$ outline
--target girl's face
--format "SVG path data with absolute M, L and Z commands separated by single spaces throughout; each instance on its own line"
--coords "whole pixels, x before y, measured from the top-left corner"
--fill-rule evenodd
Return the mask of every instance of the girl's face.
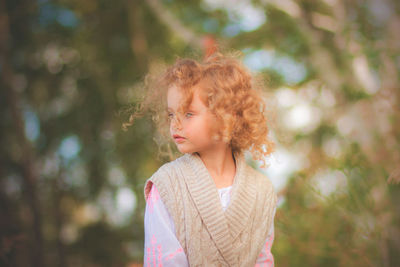
M 210 150 L 215 143 L 212 139 L 213 130 L 216 126 L 216 118 L 208 109 L 201 100 L 198 93 L 199 88 L 193 88 L 194 90 L 192 102 L 185 114 L 181 114 L 177 111 L 181 103 L 183 97 L 180 91 L 175 85 L 169 88 L 167 95 L 168 109 L 168 114 L 170 122 L 170 133 L 176 144 L 178 149 L 182 153 L 188 153 L 201 152 L 206 150 Z

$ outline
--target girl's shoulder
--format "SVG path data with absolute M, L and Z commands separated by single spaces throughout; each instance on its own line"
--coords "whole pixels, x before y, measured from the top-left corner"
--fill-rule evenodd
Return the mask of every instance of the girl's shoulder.
M 258 170 L 257 170 L 252 167 L 248 165 L 246 170 L 247 174 L 247 182 L 252 183 L 252 187 L 256 189 L 254 189 L 257 201 L 260 201 L 265 207 L 276 206 L 278 198 L 277 191 L 276 191 L 272 182 L 267 176 L 267 175 Z
M 174 160 L 167 162 L 160 166 L 159 169 L 151 176 L 154 177 L 163 176 L 163 177 L 167 175 L 171 177 L 175 177 L 176 176 L 177 168 L 182 167 L 183 162 L 187 157 L 186 153 L 185 155 L 179 157 Z
M 149 194 L 153 184 L 156 184 L 156 187 L 164 187 L 162 188 L 169 187 L 177 182 L 174 180 L 178 179 L 178 176 L 176 175 L 177 167 L 181 163 L 183 156 L 169 162 L 167 162 L 162 165 L 145 181 L 144 190 L 144 195 L 146 199 L 148 194 Z
M 253 167 L 245 163 L 246 167 L 245 172 L 249 183 L 254 183 L 258 189 L 259 192 L 265 190 L 271 192 L 275 192 L 274 186 L 271 181 L 266 174 L 263 173 L 259 170 L 254 169 Z
M 159 176 L 162 175 L 162 176 L 174 174 L 172 173 L 175 172 L 177 167 L 178 166 L 182 164 L 182 162 L 186 156 L 186 154 L 184 155 L 179 157 L 174 160 L 167 162 L 161 165 L 153 174 L 150 178 L 154 178 Z
M 149 195 L 153 185 L 155 183 L 157 188 L 159 183 L 164 183 L 169 179 L 171 166 L 169 162 L 162 164 L 145 182 L 144 189 L 144 195 L 146 200 L 148 196 Z

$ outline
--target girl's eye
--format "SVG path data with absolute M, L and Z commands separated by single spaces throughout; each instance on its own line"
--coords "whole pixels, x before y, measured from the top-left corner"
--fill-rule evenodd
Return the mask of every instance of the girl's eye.
M 168 113 L 168 119 L 172 120 L 174 116 L 174 114 L 172 113 Z M 185 115 L 186 117 L 190 117 L 193 116 L 193 113 L 186 113 Z

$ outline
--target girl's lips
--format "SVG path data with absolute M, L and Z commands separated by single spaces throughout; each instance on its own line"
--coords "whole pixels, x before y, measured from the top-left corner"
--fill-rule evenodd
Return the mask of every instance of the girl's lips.
M 184 141 L 185 139 L 186 138 L 178 137 L 173 139 L 176 141 L 174 142 L 180 143 Z
M 185 138 L 175 134 L 174 136 L 173 134 L 173 137 L 176 143 L 177 142 L 182 142 L 186 139 Z

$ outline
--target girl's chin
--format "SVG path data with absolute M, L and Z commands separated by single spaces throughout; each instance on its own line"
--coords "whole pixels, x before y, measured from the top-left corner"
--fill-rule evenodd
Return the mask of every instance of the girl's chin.
M 178 147 L 178 149 L 182 154 L 191 153 L 192 153 L 192 151 L 185 149 L 179 149 Z
M 196 152 L 192 150 L 184 147 L 183 145 L 177 145 L 178 150 L 183 154 L 188 153 L 193 153 Z

